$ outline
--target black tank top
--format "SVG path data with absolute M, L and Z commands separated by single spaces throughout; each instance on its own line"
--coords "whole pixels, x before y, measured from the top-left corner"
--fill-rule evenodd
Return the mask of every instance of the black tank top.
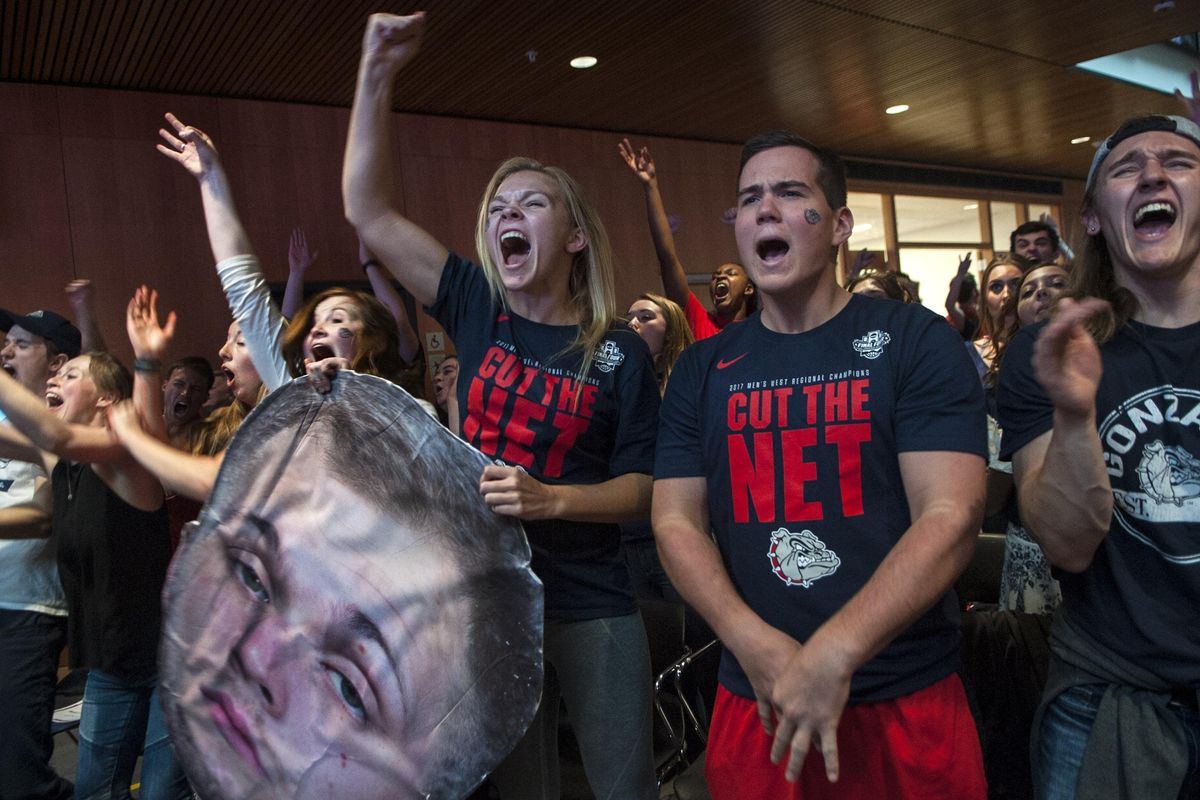
M 71 667 L 94 668 L 131 682 L 149 679 L 157 673 L 157 652 L 162 618 L 161 593 L 171 554 L 165 505 L 150 513 L 128 505 L 106 486 L 89 466 L 60 459 L 52 474 L 53 496 L 53 532 L 56 538 L 58 567 L 68 606 L 68 642 Z

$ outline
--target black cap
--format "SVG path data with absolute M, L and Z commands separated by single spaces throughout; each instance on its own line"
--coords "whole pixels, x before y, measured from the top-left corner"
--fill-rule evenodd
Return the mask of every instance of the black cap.
M 34 334 L 52 342 L 60 352 L 71 358 L 78 356 L 81 348 L 81 334 L 75 325 L 57 313 L 46 310 L 38 310 L 23 316 L 15 314 L 0 308 L 0 329 L 9 330 L 16 324 Z

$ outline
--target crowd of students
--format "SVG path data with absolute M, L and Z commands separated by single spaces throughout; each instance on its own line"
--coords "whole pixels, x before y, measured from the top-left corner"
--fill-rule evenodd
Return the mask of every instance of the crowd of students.
M 592 792 L 599 798 L 655 798 L 651 659 L 636 596 L 644 591 L 688 603 L 691 635 L 718 636 L 724 647 L 706 754 L 705 776 L 713 798 L 836 797 L 986 798 L 985 759 L 959 671 L 960 608 L 953 591 L 984 518 L 1000 520 L 1009 538 L 999 608 L 1012 614 L 1055 614 L 1045 695 L 1031 730 L 1036 797 L 1193 798 L 1200 792 L 1200 627 L 1200 244 L 1200 115 L 1134 117 L 1101 144 L 1089 172 L 1081 217 L 1087 229 L 1077 259 L 1046 220 L 1013 231 L 1012 252 L 989 262 L 974 292 L 966 257 L 949 288 L 946 320 L 913 303 L 912 291 L 889 269 L 856 270 L 839 284 L 835 256 L 854 228 L 843 165 L 835 153 L 782 130 L 754 136 L 742 151 L 733 224 L 740 260 L 712 270 L 709 311 L 689 290 L 649 151 L 622 140 L 618 153 L 642 187 L 664 292 L 641 295 L 623 315 L 616 308 L 612 253 L 600 214 L 570 174 L 525 156 L 504 161 L 486 186 L 474 233 L 478 263 L 448 250 L 395 206 L 389 130 L 393 89 L 420 48 L 425 17 L 371 16 L 365 36 L 344 163 L 343 199 L 374 294 L 336 287 L 303 301 L 303 274 L 315 257 L 301 231 L 292 235 L 284 309 L 276 308 L 240 220 L 213 140 L 168 113 L 158 149 L 197 179 L 216 268 L 233 319 L 219 357 L 227 404 L 203 409 L 215 375 L 204 356 L 163 365 L 175 331 L 174 313 L 160 319 L 155 291 L 138 287 L 126 309 L 133 373 L 103 349 L 82 284 L 71 287 L 78 327 L 54 312 L 3 313 L 0 442 L 0 728 L 0 793 L 6 798 L 127 797 L 136 758 L 143 753 L 141 798 L 189 797 L 194 790 L 175 756 L 158 701 L 162 587 L 176 536 L 209 497 L 236 429 L 261 399 L 302 375 L 327 393 L 345 369 L 403 382 L 420 349 L 392 276 L 445 328 L 456 353 L 437 366 L 429 411 L 490 459 L 477 484 L 490 510 L 523 522 L 544 592 L 545 693 L 529 731 L 489 779 L 502 798 L 559 797 L 558 710 L 565 703 Z M 49 716 L 58 657 L 65 641 L 72 667 L 88 669 L 75 787 L 49 769 Z

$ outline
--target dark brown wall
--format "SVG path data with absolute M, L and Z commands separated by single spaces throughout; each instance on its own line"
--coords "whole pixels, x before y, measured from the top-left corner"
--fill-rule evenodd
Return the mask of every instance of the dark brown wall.
M 154 150 L 163 112 L 169 111 L 211 134 L 225 161 L 241 215 L 270 281 L 285 281 L 287 243 L 292 226 L 301 225 L 321 255 L 308 276 L 313 281 L 361 281 L 354 234 L 342 215 L 340 175 L 348 113 L 346 109 L 0 82 L 0 306 L 21 312 L 43 307 L 68 312 L 62 289 L 71 278 L 89 277 L 96 286 L 101 327 L 117 355 L 130 357 L 124 331 L 124 306 L 142 281 L 160 290 L 162 309 L 176 309 L 180 319 L 173 355 L 199 353 L 214 361 L 230 318 L 213 269 L 196 183 L 184 170 Z M 396 114 L 396 169 L 404 212 L 452 249 L 473 255 L 473 226 L 480 194 L 498 162 L 523 153 L 564 167 L 577 178 L 598 204 L 617 253 L 618 302 L 622 310 L 639 292 L 661 289 L 646 222 L 642 188 L 617 155 L 618 136 L 608 133 Z M 669 211 L 683 219 L 677 237 L 681 258 L 690 271 L 703 273 L 736 256 L 731 229 L 718 219 L 733 200 L 738 149 L 734 146 L 661 139 L 637 140 L 652 147 Z

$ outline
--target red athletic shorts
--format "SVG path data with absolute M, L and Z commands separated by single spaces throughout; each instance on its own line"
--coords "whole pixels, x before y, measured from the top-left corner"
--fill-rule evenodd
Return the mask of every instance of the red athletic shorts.
M 705 775 L 713 800 L 758 800 L 782 798 L 863 798 L 870 800 L 909 798 L 916 800 L 986 800 L 987 790 L 978 735 L 958 675 L 952 675 L 926 688 L 898 699 L 845 707 L 838 727 L 839 781 L 829 784 L 821 751 L 811 748 L 796 784 L 785 781 L 785 764 L 775 765 L 770 762 L 771 739 L 763 731 L 755 702 L 730 693 L 722 685 L 718 690 L 707 749 Z

